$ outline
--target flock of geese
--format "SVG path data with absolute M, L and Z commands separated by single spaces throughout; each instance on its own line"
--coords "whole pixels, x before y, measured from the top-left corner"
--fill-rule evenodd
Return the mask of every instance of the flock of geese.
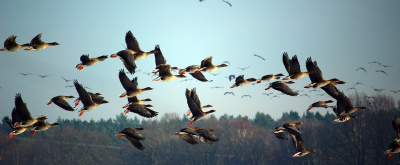
M 126 90 L 118 97 L 122 98 L 127 97 L 127 104 L 122 107 L 127 109 L 123 112 L 126 114 L 130 112 L 135 113 L 143 117 L 150 118 L 157 116 L 159 113 L 151 109 L 152 105 L 143 103 L 153 100 L 149 98 L 140 100 L 138 97 L 141 93 L 154 89 L 150 87 L 139 88 L 138 78 L 129 79 L 126 73 L 135 74 L 137 66 L 136 61 L 140 60 L 154 53 L 156 66 L 152 73 L 159 76 L 152 81 L 168 82 L 178 78 L 186 78 L 185 74 L 188 73 L 194 78 L 202 82 L 212 82 L 205 77 L 203 73 L 209 73 L 228 66 L 229 62 L 225 61 L 219 65 L 212 64 L 212 56 L 207 57 L 201 61 L 200 65 L 191 65 L 183 69 L 176 67 L 171 67 L 166 61 L 158 44 L 153 50 L 146 52 L 141 49 L 138 42 L 130 30 L 125 34 L 126 49 L 110 55 L 111 58 L 119 58 L 122 62 L 128 72 L 123 69 L 120 70 L 118 75 L 122 86 Z M 335 85 L 346 83 L 336 78 L 324 79 L 322 72 L 318 66 L 317 61 L 313 61 L 311 57 L 307 58 L 306 63 L 306 67 L 307 71 L 302 72 L 296 54 L 291 59 L 286 51 L 284 52 L 282 60 L 288 76 L 280 80 L 285 75 L 281 73 L 262 76 L 260 79 L 250 78 L 245 79 L 243 75 L 236 76 L 231 74 L 228 78 L 231 80 L 235 79 L 235 83 L 230 88 L 242 87 L 252 82 L 257 83 L 273 81 L 265 90 L 273 89 L 290 96 L 298 96 L 299 93 L 290 88 L 287 84 L 293 84 L 295 80 L 300 79 L 308 75 L 312 82 L 303 88 L 322 89 L 336 101 L 336 106 L 331 106 L 327 104 L 335 102 L 333 100 L 321 101 L 316 102 L 310 105 L 308 110 L 319 107 L 326 108 L 332 108 L 337 118 L 333 122 L 345 122 L 349 120 L 357 118 L 357 116 L 350 116 L 355 112 L 366 107 L 353 106 L 349 98 L 341 91 Z M 33 134 L 37 131 L 44 131 L 54 126 L 59 125 L 59 123 L 48 124 L 44 121 L 48 118 L 43 115 L 37 118 L 32 117 L 26 105 L 23 101 L 20 92 L 15 97 L 15 106 L 11 114 L 11 119 L 7 116 L 3 118 L 10 126 L 12 130 L 9 136 L 9 138 L 22 133 L 29 129 Z M 304 156 L 316 150 L 306 150 L 304 141 L 297 126 L 302 125 L 301 121 L 293 123 L 285 123 L 281 126 L 276 127 L 271 134 L 273 134 L 279 139 L 287 139 L 285 133 L 288 132 L 293 142 L 296 152 L 293 156 L 294 158 Z M 79 96 L 75 101 L 75 108 L 80 102 L 84 105 L 79 109 L 81 117 L 86 112 L 93 110 L 102 104 L 108 103 L 100 93 L 95 93 L 87 92 L 85 88 L 76 80 L 72 80 L 75 88 Z M 189 144 L 198 144 L 195 138 L 207 144 L 211 144 L 220 140 L 212 133 L 216 130 L 197 127 L 186 127 L 175 134 L 178 135 Z M 213 106 L 209 105 L 202 106 L 198 95 L 195 88 L 192 89 L 186 89 L 185 95 L 189 109 L 187 113 L 188 118 L 191 114 L 190 121 L 190 126 L 195 122 L 206 117 L 207 115 L 217 110 L 202 111 Z M 4 43 L 4 47 L 1 51 L 13 52 L 21 49 L 25 47 L 27 51 L 34 50 L 41 50 L 51 46 L 60 45 L 56 42 L 48 43 L 41 41 L 41 34 L 39 34 L 30 41 L 30 43 L 20 45 L 15 42 L 16 36 L 12 35 L 8 37 Z M 145 137 L 138 132 L 146 128 L 125 128 L 118 133 L 119 138 L 123 137 L 130 141 L 137 149 L 144 150 L 145 148 L 141 142 Z M 105 61 L 108 57 L 107 55 L 91 58 L 87 55 L 83 55 L 79 58 L 81 62 L 75 65 L 76 69 L 81 70 L 85 68 L 96 64 L 101 61 Z M 72 111 L 76 110 L 65 100 L 68 98 L 76 98 L 73 96 L 66 96 L 61 95 L 51 98 L 47 105 L 53 103 L 66 111 Z M 393 121 L 393 128 L 398 132 L 398 137 L 390 145 L 389 150 L 384 153 L 392 154 L 400 152 L 400 119 L 396 117 L 395 121 Z M 172 74 L 171 70 L 177 70 L 179 74 Z M 253 55 L 259 58 L 265 60 L 264 58 L 258 55 Z M 234 95 L 232 91 L 224 93 Z M 243 95 L 242 97 L 252 97 L 249 95 Z M 62 78 L 66 81 L 72 81 Z M 358 69 L 366 70 L 362 68 Z

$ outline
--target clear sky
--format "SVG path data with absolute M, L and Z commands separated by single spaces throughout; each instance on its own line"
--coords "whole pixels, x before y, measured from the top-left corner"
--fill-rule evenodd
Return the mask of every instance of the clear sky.
M 154 54 L 137 62 L 139 72 L 128 78 L 138 77 L 139 88 L 150 87 L 155 88 L 140 95 L 139 99 L 151 98 L 152 109 L 160 113 L 158 119 L 165 113 L 174 112 L 183 115 L 188 109 L 185 96 L 185 89 L 195 87 L 203 105 L 212 104 L 217 117 L 226 113 L 230 115 L 247 115 L 252 119 L 257 111 L 270 114 L 275 119 L 281 117 L 282 113 L 292 110 L 304 113 L 310 104 L 317 101 L 332 99 L 327 96 L 315 95 L 324 92 L 311 92 L 303 87 L 311 82 L 308 76 L 296 81 L 291 87 L 296 90 L 302 90 L 312 98 L 284 96 L 271 99 L 261 93 L 281 93 L 274 90 L 265 91 L 265 83 L 230 89 L 232 83 L 226 77 L 231 74 L 257 78 L 267 74 L 287 73 L 282 62 L 282 52 L 288 52 L 290 57 L 297 54 L 302 70 L 306 70 L 305 63 L 308 56 L 317 61 L 326 79 L 337 78 L 348 83 L 337 87 L 348 95 L 354 92 L 348 89 L 358 82 L 365 84 L 356 86 L 357 90 L 371 95 L 375 93 L 372 87 L 385 89 L 384 92 L 400 100 L 400 93 L 394 94 L 388 90 L 400 90 L 400 54 L 400 1 L 280 1 L 230 0 L 232 7 L 219 0 L 192 1 L 167 1 L 163 0 L 143 1 L 3 1 L 0 7 L 0 39 L 2 43 L 10 35 L 18 36 L 16 40 L 19 44 L 28 43 L 37 34 L 42 33 L 42 40 L 46 42 L 57 42 L 61 44 L 38 51 L 0 52 L 0 117 L 11 115 L 15 94 L 20 92 L 34 118 L 45 114 L 51 123 L 59 117 L 68 119 L 77 118 L 85 120 L 114 117 L 123 111 L 122 106 L 126 104 L 127 99 L 118 97 L 124 90 L 118 79 L 118 71 L 124 67 L 121 60 L 110 58 L 79 71 L 74 66 L 80 62 L 79 58 L 83 54 L 88 54 L 92 57 L 114 54 L 126 47 L 124 38 L 127 31 L 131 30 L 145 52 L 152 50 L 158 43 L 168 63 L 181 68 L 200 63 L 206 56 L 213 56 L 213 63 L 217 65 L 229 60 L 231 66 L 213 72 L 221 74 L 216 76 L 206 73 L 205 77 L 214 81 L 205 83 L 194 80 L 183 82 L 179 79 L 168 82 L 154 82 L 152 77 L 142 72 L 149 72 L 155 68 Z M 54 105 L 45 105 L 51 98 L 58 95 L 71 95 L 78 97 L 76 90 L 65 86 L 74 84 L 65 82 L 60 76 L 70 79 L 77 79 L 83 86 L 91 88 L 90 92 L 99 92 L 110 102 L 78 117 L 79 112 L 68 112 Z M 393 67 L 385 68 L 376 64 L 367 64 L 374 60 Z M 261 60 L 252 54 L 262 55 L 266 60 Z M 234 92 L 235 96 L 223 94 L 228 91 Z M 247 93 L 253 98 L 240 98 Z M 332 110 L 318 109 L 323 114 Z M 364 67 L 368 73 L 360 70 L 355 70 L 360 67 Z M 24 77 L 18 73 L 33 73 Z M 41 79 L 38 74 L 51 76 Z M 388 75 L 376 72 L 383 69 Z M 215 86 L 225 87 L 221 89 L 210 89 Z M 246 70 L 238 70 L 247 66 L 251 67 Z M 67 100 L 72 105 L 74 99 Z M 129 117 L 136 116 L 130 112 Z M 189 74 L 188 78 L 193 79 Z

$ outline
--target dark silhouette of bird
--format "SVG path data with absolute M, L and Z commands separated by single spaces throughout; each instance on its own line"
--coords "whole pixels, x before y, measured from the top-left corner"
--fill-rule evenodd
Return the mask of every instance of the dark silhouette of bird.
M 277 98 L 281 98 L 277 95 L 275 95 L 271 97 L 271 99 L 276 97 Z
M 327 95 L 324 93 L 322 94 L 315 94 L 321 96 Z
M 229 78 L 229 82 L 230 81 L 236 78 L 235 75 L 229 75 L 228 80 Z
M 212 89 L 217 88 L 218 89 L 219 88 L 223 88 L 225 87 L 216 86 L 215 87 L 211 87 Z
M 231 95 L 235 96 L 233 92 L 225 92 L 224 95 L 229 94 L 233 94 Z
M 375 91 L 380 92 L 384 90 L 386 89 L 380 88 L 380 89 L 372 87 Z
M 213 74 L 215 73 L 209 73 L 212 74 L 214 76 L 221 74 L 222 73 Z
M 263 95 L 267 95 L 268 96 L 274 93 L 263 93 Z
M 179 82 L 189 81 L 190 80 L 194 80 L 192 79 L 184 79 L 186 80 L 182 80 Z
M 226 63 L 230 65 L 231 65 L 230 62 L 226 61 L 223 61 L 222 64 Z
M 395 90 L 390 90 L 391 92 L 396 93 L 400 92 L 400 90 L 394 91 Z
M 249 95 L 244 95 L 240 98 L 247 97 L 253 98 Z
M 61 76 L 64 80 L 64 81 L 69 82 L 69 81 L 73 81 L 73 79 L 69 80 L 68 80 Z
M 392 67 L 392 65 L 384 65 L 380 63 L 379 64 L 379 65 L 385 67 L 385 68 L 388 67 Z
M 363 83 L 359 82 L 356 83 L 352 86 L 355 87 L 355 86 L 360 84 L 363 85 L 365 85 Z
M 382 63 L 376 61 L 372 61 L 367 64 L 376 63 L 379 65 Z
M 254 54 L 254 56 L 258 57 L 265 61 L 265 57 L 264 59 L 262 56 Z
M 363 70 L 367 73 L 366 69 L 362 67 L 358 68 L 357 67 L 356 71 L 361 69 L 362 70 Z
M 352 87 L 347 89 L 347 91 L 352 90 L 358 91 L 357 90 L 354 86 Z
M 222 1 L 226 3 L 231 7 L 232 7 L 231 3 L 227 1 L 223 0 Z
M 302 94 L 298 96 L 302 97 L 300 96 L 306 96 L 310 98 L 312 98 L 307 94 Z
M 50 75 L 37 75 L 40 77 L 45 78 L 49 76 Z
M 250 68 L 250 66 L 243 68 L 237 68 L 243 70 Z
M 26 76 L 31 74 L 33 73 L 20 73 L 21 75 Z
M 310 90 L 309 92 L 313 92 L 313 91 L 317 92 L 321 92 L 319 90 L 313 89 L 314 90 Z
M 388 75 L 385 71 L 381 70 L 376 70 L 376 72 L 381 72 L 387 75 Z
M 65 86 L 66 88 L 69 87 L 74 87 L 74 85 L 69 85 Z

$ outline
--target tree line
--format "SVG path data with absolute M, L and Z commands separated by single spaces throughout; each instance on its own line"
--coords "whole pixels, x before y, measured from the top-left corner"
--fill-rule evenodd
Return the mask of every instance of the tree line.
M 274 120 L 270 115 L 259 111 L 252 119 L 247 116 L 234 116 L 227 114 L 217 117 L 212 115 L 205 119 L 197 121 L 194 126 L 199 126 L 206 129 L 214 129 L 219 141 L 210 145 L 203 143 L 195 145 L 190 145 L 175 135 L 180 129 L 189 126 L 187 116 L 175 113 L 166 113 L 159 119 L 128 118 L 125 114 L 121 113 L 114 118 L 85 121 L 78 119 L 57 119 L 60 125 L 43 132 L 37 132 L 34 136 L 27 132 L 8 139 L 8 134 L 12 131 L 4 121 L 0 126 L 0 164 L 173 164 L 183 165 L 200 164 L 288 164 L 375 164 L 393 164 L 400 161 L 400 154 L 394 154 L 389 160 L 383 153 L 396 136 L 391 124 L 395 116 L 399 116 L 399 101 L 388 95 L 378 93 L 374 95 L 374 99 L 365 98 L 366 93 L 356 93 L 350 97 L 354 105 L 366 106 L 368 110 L 360 110 L 354 113 L 359 118 L 350 120 L 344 123 L 333 123 L 335 116 L 331 110 L 324 115 L 319 112 L 320 108 L 316 108 L 303 114 L 293 111 L 283 113 L 280 119 Z M 270 134 L 275 127 L 284 123 L 301 121 L 303 125 L 298 126 L 305 142 L 305 149 L 315 149 L 317 152 L 298 158 L 290 157 L 296 152 L 290 137 L 286 140 L 281 140 Z M 141 143 L 147 148 L 141 152 L 135 148 L 125 139 L 118 139 L 116 133 L 127 127 L 142 127 L 146 129 L 139 132 L 147 138 Z

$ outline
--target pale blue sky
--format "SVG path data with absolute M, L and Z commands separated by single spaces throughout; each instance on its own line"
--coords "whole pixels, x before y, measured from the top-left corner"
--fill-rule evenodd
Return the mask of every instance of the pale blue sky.
M 153 77 L 141 73 L 150 71 L 155 67 L 154 54 L 137 62 L 138 70 L 143 70 L 133 75 L 138 77 L 140 87 L 153 87 L 154 91 L 144 92 L 138 99 L 152 98 L 153 110 L 160 112 L 159 117 L 168 112 L 183 114 L 188 110 L 184 93 L 186 88 L 196 87 L 199 96 L 203 104 L 212 104 L 217 117 L 226 113 L 230 115 L 247 115 L 252 119 L 257 111 L 267 113 L 277 120 L 284 112 L 294 110 L 302 114 L 310 104 L 316 101 L 332 99 L 326 96 L 321 97 L 305 90 L 311 97 L 293 97 L 280 95 L 281 99 L 268 97 L 261 94 L 265 92 L 281 93 L 275 90 L 265 91 L 265 83 L 229 89 L 233 82 L 229 82 L 225 77 L 231 74 L 257 78 L 267 74 L 287 73 L 282 63 L 282 52 L 288 52 L 290 57 L 297 54 L 302 70 L 306 70 L 305 63 L 308 56 L 317 61 L 326 78 L 338 78 L 348 83 L 337 87 L 345 92 L 357 82 L 362 82 L 366 85 L 355 86 L 359 91 L 374 94 L 372 87 L 386 89 L 384 92 L 400 100 L 400 93 L 394 94 L 388 90 L 399 90 L 400 32 L 400 1 L 246 1 L 230 0 L 232 7 L 218 0 L 192 1 L 175 1 L 155 0 L 151 1 L 115 1 L 109 2 L 87 1 L 4 1 L 0 7 L 0 40 L 1 44 L 10 35 L 18 36 L 16 40 L 19 44 L 27 43 L 39 33 L 43 33 L 42 40 L 46 42 L 59 42 L 59 46 L 50 47 L 40 51 L 0 52 L 0 116 L 10 115 L 14 105 L 14 97 L 16 93 L 22 93 L 22 97 L 33 116 L 46 115 L 51 123 L 59 116 L 66 119 L 79 118 L 84 120 L 114 117 L 123 111 L 122 107 L 128 101 L 117 96 L 124 92 L 118 78 L 118 71 L 124 67 L 119 59 L 109 59 L 79 71 L 74 67 L 82 54 L 90 54 L 90 57 L 113 54 L 125 48 L 125 33 L 130 29 L 144 51 L 150 51 L 158 43 L 168 63 L 181 68 L 200 63 L 206 56 L 213 56 L 213 64 L 220 64 L 224 61 L 229 61 L 231 66 L 215 71 L 218 75 L 204 74 L 208 79 L 215 80 L 209 84 L 194 80 L 185 82 L 178 80 L 164 83 L 152 81 Z M 73 82 L 67 83 L 60 76 L 70 79 L 77 79 L 82 84 L 93 89 L 88 91 L 101 93 L 109 103 L 78 117 L 78 112 L 65 111 L 55 105 L 46 105 L 49 99 L 58 95 L 78 95 L 74 88 L 64 88 Z M 291 85 L 292 89 L 300 90 L 311 81 L 306 77 Z M 394 67 L 385 68 L 368 62 L 375 60 Z M 49 74 L 49 78 L 41 79 L 37 74 Z M 253 54 L 262 55 L 267 61 L 257 59 Z M 226 91 L 233 91 L 235 96 L 223 95 Z M 358 67 L 365 67 L 368 72 L 356 71 Z M 383 69 L 389 76 L 374 71 Z M 223 86 L 223 89 L 209 89 L 214 86 Z M 245 94 L 250 94 L 252 98 L 240 98 Z M 322 114 L 332 110 L 318 109 Z M 18 73 L 33 73 L 25 77 Z M 251 66 L 243 71 L 236 68 Z M 135 117 L 131 112 L 128 117 Z M 72 104 L 73 99 L 67 101 Z

